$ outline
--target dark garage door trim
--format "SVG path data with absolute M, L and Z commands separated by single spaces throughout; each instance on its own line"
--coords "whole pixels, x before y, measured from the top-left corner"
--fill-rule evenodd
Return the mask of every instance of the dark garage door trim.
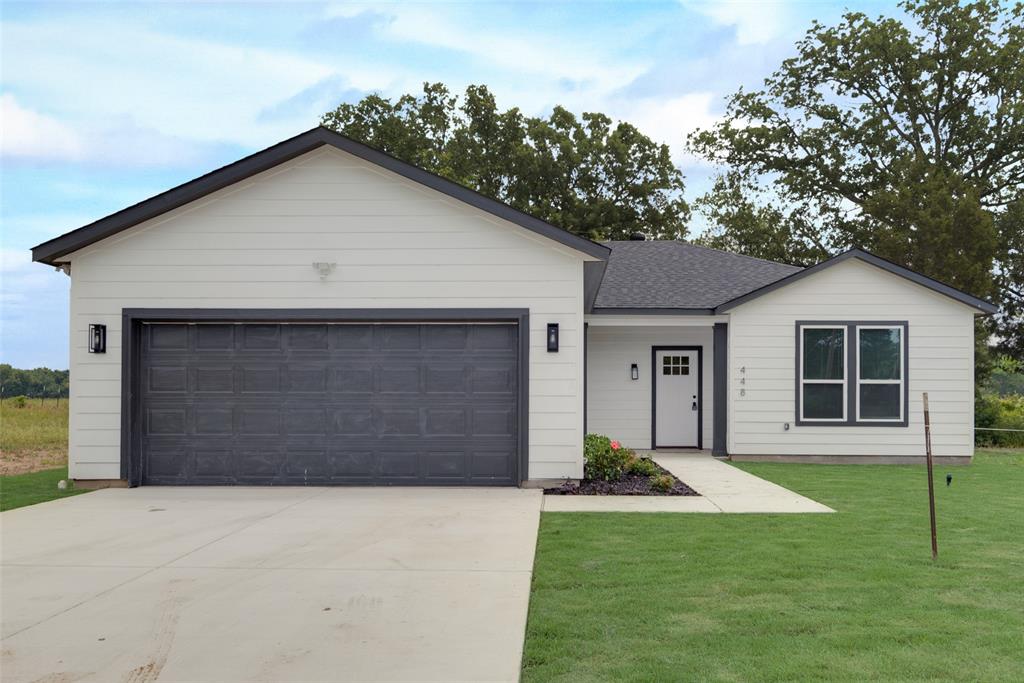
M 518 325 L 518 362 L 517 457 L 515 478 L 520 484 L 528 478 L 529 352 L 529 309 L 296 309 L 124 308 L 122 312 L 121 469 L 121 477 L 134 487 L 140 485 L 142 476 L 140 423 L 138 411 L 140 406 L 139 395 L 141 331 L 143 322 L 400 322 L 420 323 L 443 322 L 512 322 Z

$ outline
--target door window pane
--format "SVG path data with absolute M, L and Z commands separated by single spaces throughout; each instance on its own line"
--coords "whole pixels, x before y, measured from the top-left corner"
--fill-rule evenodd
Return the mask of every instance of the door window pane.
M 900 379 L 901 369 L 901 354 L 900 344 L 901 328 L 887 328 L 883 329 L 859 329 L 859 378 L 864 379 L 880 380 L 895 379 Z
M 841 380 L 844 376 L 844 329 L 826 329 L 804 328 L 803 333 L 803 379 L 824 379 Z
M 859 419 L 866 420 L 875 419 L 898 420 L 901 416 L 901 388 L 899 384 L 863 384 L 859 385 L 860 399 Z
M 842 384 L 822 384 L 804 383 L 803 388 L 803 397 L 802 410 L 804 419 L 843 419 L 843 393 L 846 387 Z
M 690 360 L 689 356 L 663 356 L 663 375 L 689 375 L 689 366 Z

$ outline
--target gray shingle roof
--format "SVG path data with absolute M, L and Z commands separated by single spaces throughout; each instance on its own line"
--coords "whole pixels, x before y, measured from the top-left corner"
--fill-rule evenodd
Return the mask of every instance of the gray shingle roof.
M 615 241 L 603 243 L 612 250 L 595 302 L 595 309 L 710 309 L 797 272 L 800 267 L 734 254 L 678 241 Z

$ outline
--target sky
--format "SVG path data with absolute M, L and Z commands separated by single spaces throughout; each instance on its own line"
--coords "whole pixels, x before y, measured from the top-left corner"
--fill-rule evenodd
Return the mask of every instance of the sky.
M 317 125 L 323 112 L 371 93 L 393 96 L 420 91 L 423 81 L 444 82 L 456 93 L 470 84 L 487 84 L 503 108 L 516 106 L 529 114 L 543 115 L 559 104 L 575 112 L 598 111 L 633 124 L 655 140 L 669 144 L 687 179 L 688 200 L 706 191 L 716 169 L 686 153 L 683 142 L 691 130 L 712 125 L 724 112 L 726 97 L 740 88 L 757 88 L 794 50 L 794 45 L 814 21 L 834 25 L 848 8 L 872 15 L 897 13 L 893 2 L 803 0 L 620 2 L 225 2 L 94 3 L 0 2 L 0 361 L 19 367 L 68 367 L 68 277 L 30 259 L 31 247 Z

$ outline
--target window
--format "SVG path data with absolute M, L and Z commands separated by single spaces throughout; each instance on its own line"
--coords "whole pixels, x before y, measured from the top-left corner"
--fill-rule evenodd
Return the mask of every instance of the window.
M 857 421 L 901 421 L 903 417 L 904 370 L 903 365 L 903 328 L 899 326 L 880 326 L 858 325 L 856 329 L 857 335 Z
M 663 356 L 663 375 L 689 375 L 690 371 L 689 365 L 690 361 L 689 356 Z
M 797 424 L 830 424 L 906 426 L 907 380 L 906 354 L 907 322 L 837 322 L 797 322 Z
M 846 421 L 847 393 L 846 388 L 847 382 L 845 356 L 847 330 L 845 326 L 820 327 L 804 326 L 801 330 L 801 370 L 800 393 L 801 419 L 805 421 Z

